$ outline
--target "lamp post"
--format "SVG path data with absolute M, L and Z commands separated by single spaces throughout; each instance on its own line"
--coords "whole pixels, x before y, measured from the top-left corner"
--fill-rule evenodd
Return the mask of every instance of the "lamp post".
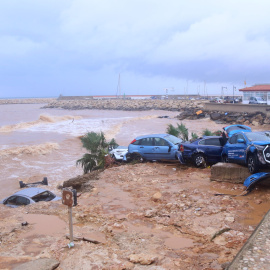
M 221 90 L 222 88 L 221 93 L 222 98 L 224 101 L 224 90 L 222 89 L 227 89 L 227 87 L 223 87 L 222 85 Z
M 234 96 L 234 92 L 236 89 L 235 85 L 234 87 L 233 85 L 233 103 L 235 103 Z

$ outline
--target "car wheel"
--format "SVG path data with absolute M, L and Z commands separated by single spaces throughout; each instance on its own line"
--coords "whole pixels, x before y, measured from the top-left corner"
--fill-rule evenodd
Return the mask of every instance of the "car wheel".
M 257 172 L 258 170 L 258 164 L 257 159 L 255 155 L 249 155 L 248 158 L 247 165 L 250 173 L 253 174 Z
M 228 156 L 227 155 L 223 155 L 222 158 L 222 162 L 225 163 L 229 163 Z
M 135 153 L 137 154 L 133 154 L 132 156 L 132 160 L 136 161 L 141 163 L 144 162 L 144 158 L 139 154 Z
M 206 164 L 206 162 L 205 158 L 203 154 L 196 154 L 194 157 L 194 163 L 196 167 L 198 167 L 205 166 Z

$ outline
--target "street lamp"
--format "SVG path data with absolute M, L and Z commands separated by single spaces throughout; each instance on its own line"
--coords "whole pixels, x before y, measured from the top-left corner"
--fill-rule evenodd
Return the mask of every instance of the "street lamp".
M 234 96 L 234 92 L 236 89 L 235 85 L 234 87 L 233 85 L 233 103 L 235 103 Z
M 223 87 L 222 85 L 221 90 L 222 88 L 221 93 L 222 98 L 224 101 L 224 90 L 222 89 L 227 89 L 227 87 Z

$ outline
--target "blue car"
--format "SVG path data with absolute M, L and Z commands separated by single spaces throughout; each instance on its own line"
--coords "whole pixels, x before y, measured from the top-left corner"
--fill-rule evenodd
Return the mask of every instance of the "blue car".
M 131 159 L 140 161 L 147 160 L 173 160 L 177 159 L 176 153 L 179 149 L 179 145 L 182 141 L 181 139 L 169 134 L 151 134 L 149 135 L 141 136 L 137 137 L 129 144 L 128 149 L 128 154 Z M 125 156 L 124 160 L 127 158 Z
M 241 131 L 246 132 L 251 132 L 252 130 L 249 126 L 237 124 L 233 125 L 230 125 L 223 128 L 224 131 L 227 137 L 231 137 L 234 134 Z
M 179 160 L 181 164 L 188 163 L 193 163 L 197 167 L 204 166 L 208 163 L 214 164 L 221 161 L 221 154 L 223 149 L 224 141 L 222 136 L 205 136 L 190 142 L 182 143 L 177 154 Z
M 223 147 L 222 158 L 225 162 L 230 162 L 242 164 L 247 165 L 247 166 L 251 174 L 258 172 L 259 168 L 263 166 L 270 165 L 270 138 L 269 133 L 265 132 L 245 132 L 241 131 L 241 132 L 236 133 L 229 138 L 227 142 Z

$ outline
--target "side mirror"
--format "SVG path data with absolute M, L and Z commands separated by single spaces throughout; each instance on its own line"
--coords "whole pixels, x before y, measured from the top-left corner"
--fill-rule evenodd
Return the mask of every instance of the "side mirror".
M 171 151 L 172 147 L 173 146 L 169 146 L 168 151 L 169 153 Z
M 237 142 L 240 143 L 245 143 L 244 139 L 238 139 Z

